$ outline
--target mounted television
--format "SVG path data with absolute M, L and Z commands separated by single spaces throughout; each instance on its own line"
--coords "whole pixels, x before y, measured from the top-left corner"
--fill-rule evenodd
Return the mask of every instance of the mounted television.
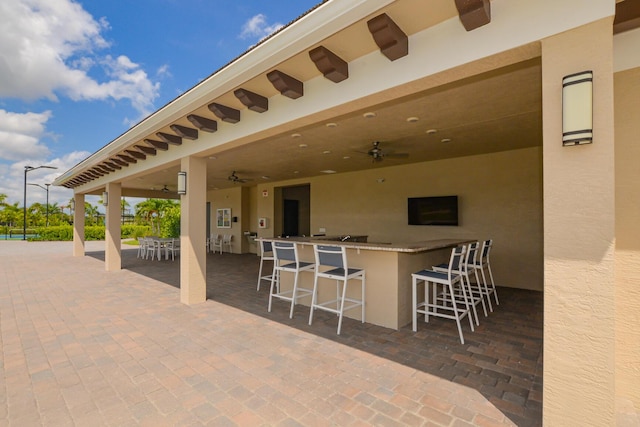
M 428 197 L 408 198 L 408 225 L 429 225 L 454 226 L 458 226 L 458 196 L 439 196 L 437 197 Z

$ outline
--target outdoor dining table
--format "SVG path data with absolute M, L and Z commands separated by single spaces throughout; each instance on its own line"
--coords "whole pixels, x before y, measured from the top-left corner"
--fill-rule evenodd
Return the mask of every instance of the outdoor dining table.
M 166 244 L 171 242 L 175 239 L 171 238 L 163 238 L 152 236 L 150 238 L 153 243 L 151 250 L 157 253 L 157 258 L 160 262 L 162 254 L 162 250 L 166 247 Z M 165 249 L 165 259 L 168 260 L 169 256 L 167 251 Z

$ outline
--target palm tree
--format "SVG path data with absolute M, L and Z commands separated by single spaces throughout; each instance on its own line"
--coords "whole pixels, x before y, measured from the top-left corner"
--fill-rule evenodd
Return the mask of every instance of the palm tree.
M 97 219 L 99 216 L 99 212 L 98 208 L 92 205 L 88 202 L 85 202 L 85 223 L 89 225 L 97 225 Z
M 174 200 L 168 199 L 148 199 L 145 201 L 141 202 L 136 205 L 136 211 L 135 216 L 138 221 L 150 225 L 153 234 L 160 234 L 160 225 L 166 209 L 172 206 L 176 206 L 178 204 Z

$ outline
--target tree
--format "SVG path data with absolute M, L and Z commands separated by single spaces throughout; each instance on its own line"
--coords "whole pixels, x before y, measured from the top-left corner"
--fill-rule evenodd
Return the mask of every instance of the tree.
M 137 221 L 145 225 L 150 225 L 153 234 L 161 235 L 161 224 L 167 210 L 167 209 L 179 205 L 176 201 L 169 199 L 148 199 L 145 201 L 141 202 L 136 205 L 136 211 L 135 216 Z

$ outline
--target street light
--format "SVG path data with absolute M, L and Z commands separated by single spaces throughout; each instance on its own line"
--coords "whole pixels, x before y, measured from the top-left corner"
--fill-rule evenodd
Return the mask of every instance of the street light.
M 41 188 L 45 190 L 46 192 L 46 227 L 50 226 L 49 225 L 49 186 L 52 184 L 45 184 L 46 187 L 43 186 L 39 184 L 32 183 L 28 183 L 28 185 L 36 186 Z
M 24 189 L 23 212 L 23 240 L 26 240 L 26 235 L 27 213 L 27 208 L 26 204 L 27 198 L 27 176 L 28 172 L 38 169 L 42 168 L 53 169 L 57 169 L 57 167 L 42 165 L 37 167 L 27 166 L 24 167 Z

